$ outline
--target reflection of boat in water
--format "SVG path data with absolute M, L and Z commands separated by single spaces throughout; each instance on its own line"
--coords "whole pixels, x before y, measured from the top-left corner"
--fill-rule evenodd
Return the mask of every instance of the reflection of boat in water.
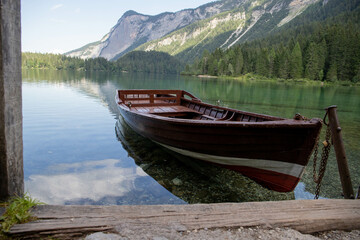
M 293 199 L 293 194 L 289 194 L 277 193 L 261 187 L 253 181 L 234 172 L 223 168 L 177 154 L 162 147 L 139 135 L 129 127 L 120 115 L 115 127 L 117 137 L 123 147 L 134 160 L 136 164 L 142 168 L 146 173 L 173 194 L 189 203 L 237 202 L 252 201 L 277 200 Z
M 252 113 L 206 104 L 187 92 L 179 90 L 117 90 L 116 101 L 121 114 L 132 129 L 143 136 L 173 151 L 183 155 L 214 163 L 239 172 L 253 179 L 262 185 L 270 189 L 282 192 L 293 191 L 300 179 L 314 147 L 316 139 L 321 129 L 321 123 L 319 119 L 313 119 L 308 121 L 300 119 L 286 119 L 265 115 Z

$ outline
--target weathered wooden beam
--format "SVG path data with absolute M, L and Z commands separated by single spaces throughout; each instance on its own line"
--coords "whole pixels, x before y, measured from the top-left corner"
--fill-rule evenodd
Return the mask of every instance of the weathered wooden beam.
M 211 204 L 181 205 L 130 206 L 38 206 L 33 212 L 38 219 L 34 222 L 13 226 L 9 235 L 13 237 L 30 238 L 53 236 L 65 239 L 100 231 L 116 231 L 116 226 L 124 225 L 138 227 L 159 226 L 166 229 L 173 225 L 182 226 L 179 231 L 202 229 L 250 227 L 258 226 L 267 228 L 286 227 L 294 229 L 304 233 L 311 233 L 332 230 L 347 230 L 360 229 L 360 200 L 299 200 L 271 202 L 233 203 Z
M 344 197 L 346 199 L 354 199 L 354 193 L 353 189 L 349 170 L 348 163 L 346 156 L 344 144 L 342 138 L 341 129 L 338 117 L 337 116 L 337 106 L 329 106 L 327 110 L 329 120 L 329 124 L 331 131 L 332 140 L 336 156 L 339 173 L 343 191 Z
M 22 130 L 22 93 L 21 88 L 22 84 L 21 73 L 21 51 L 20 0 L 7 1 L 5 0 L 0 0 L 0 201 L 6 201 L 9 197 L 23 194 L 24 185 L 23 168 L 23 153 Z

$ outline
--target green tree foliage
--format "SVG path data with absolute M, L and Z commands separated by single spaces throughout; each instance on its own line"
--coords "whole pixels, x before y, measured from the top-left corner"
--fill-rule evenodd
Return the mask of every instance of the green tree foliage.
M 168 54 L 163 52 L 151 51 L 146 52 L 144 51 L 134 51 L 127 54 L 119 59 L 115 62 L 116 66 L 124 71 L 138 72 L 165 73 L 175 74 L 180 73 L 180 71 L 184 69 L 184 65 L 178 60 L 174 57 Z
M 27 69 L 54 69 L 58 70 L 65 69 L 83 69 L 84 67 L 84 60 L 77 58 L 67 57 L 63 55 L 57 54 L 51 54 L 45 53 L 47 54 L 36 53 L 24 52 L 26 53 L 22 53 L 22 68 Z
M 277 77 L 283 78 L 286 79 L 290 78 L 290 56 L 289 49 L 282 46 L 278 53 L 277 58 L 277 62 L 276 60 L 277 66 Z
M 303 75 L 303 60 L 302 53 L 299 42 L 297 42 L 292 51 L 290 57 L 290 70 L 289 68 L 290 74 L 290 78 L 294 78 L 293 79 L 297 78 L 301 78 Z
M 336 63 L 335 63 L 330 66 L 328 72 L 327 70 L 326 79 L 327 81 L 334 82 L 338 80 L 338 73 Z
M 275 50 L 272 48 L 268 53 L 268 72 L 267 77 L 272 77 L 276 76 L 275 73 L 275 68 L 276 64 L 275 66 L 276 55 Z
M 227 50 L 217 49 L 212 53 L 207 53 L 199 60 L 200 64 L 188 67 L 198 74 L 206 74 L 218 76 L 222 75 L 235 76 L 248 73 L 254 73 L 268 77 L 274 77 L 288 79 L 305 78 L 313 80 L 326 81 L 351 81 L 356 82 L 360 81 L 360 5 L 347 0 L 340 7 L 345 8 L 341 10 L 338 16 L 326 18 L 328 9 L 323 8 L 324 12 L 317 12 L 318 21 L 308 21 L 308 19 L 302 17 L 299 21 L 303 23 L 302 25 L 291 25 L 292 28 L 284 27 L 282 31 L 278 31 L 264 38 L 237 45 Z M 311 13 L 317 9 L 309 9 Z M 338 1 L 328 1 L 332 3 Z
M 84 60 L 84 67 L 85 71 L 116 71 L 116 69 L 113 63 L 108 61 L 104 58 L 92 58 Z
M 161 73 L 178 73 L 183 69 L 183 65 L 174 57 L 173 57 L 168 54 L 154 51 L 148 52 L 142 52 L 138 51 L 136 52 L 132 52 L 119 59 L 115 62 L 109 61 L 104 58 L 92 58 L 84 60 L 79 58 L 66 56 L 58 54 L 52 54 L 30 53 L 28 52 L 22 53 L 22 69 L 44 69 L 67 70 L 92 71 L 99 71 L 118 72 L 123 71 Z
M 352 82 L 356 83 L 359 82 L 360 82 L 360 67 L 359 65 L 356 75 L 353 77 Z
M 94 71 L 115 71 L 114 64 L 108 61 L 104 58 L 100 58 L 88 59 L 84 60 L 76 57 L 69 57 L 59 54 L 54 54 L 44 53 L 46 54 L 25 52 L 22 55 L 22 69 L 43 69 L 66 70 Z
M 305 49 L 304 64 L 305 69 L 304 76 L 306 78 L 316 80 L 323 80 L 323 72 L 325 67 L 325 63 L 327 54 L 327 49 L 325 39 L 324 41 L 324 38 L 322 42 L 318 44 L 314 42 L 310 42 L 310 43 L 306 50 Z
M 267 49 L 258 49 L 257 56 L 255 64 L 255 73 L 266 76 L 269 75 L 268 66 L 269 68 L 269 59 Z

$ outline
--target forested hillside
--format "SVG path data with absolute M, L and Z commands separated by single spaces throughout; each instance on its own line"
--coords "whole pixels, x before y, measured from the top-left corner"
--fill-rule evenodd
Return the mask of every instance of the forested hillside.
M 22 55 L 22 69 L 44 69 L 67 70 L 90 71 L 101 71 L 118 72 L 123 71 L 138 72 L 161 73 L 178 73 L 183 69 L 183 65 L 175 58 L 168 54 L 154 51 L 148 52 L 142 52 L 138 51 L 136 52 L 132 52 L 114 62 L 109 61 L 104 58 L 92 58 L 84 60 L 76 57 L 69 57 L 58 54 L 24 53 Z
M 164 73 L 179 73 L 183 70 L 184 66 L 181 62 L 174 57 L 166 53 L 153 51 L 146 52 L 142 51 L 134 51 L 127 54 L 121 58 L 116 61 L 117 66 L 121 69 L 125 71 L 138 72 L 143 72 Z
M 117 68 L 116 64 L 110 62 L 103 58 L 99 58 L 89 59 L 84 60 L 76 57 L 68 57 L 64 55 L 58 54 L 53 54 L 45 53 L 47 54 L 26 52 L 22 54 L 22 69 L 42 69 L 65 70 L 93 71 L 117 71 L 121 70 Z
M 349 81 L 356 82 L 360 81 L 360 12 L 359 1 L 346 1 L 340 2 L 335 0 L 328 3 L 327 9 L 316 6 L 309 8 L 305 14 L 291 24 L 265 38 L 236 46 L 226 50 L 217 49 L 212 53 L 205 51 L 201 59 L 196 61 L 193 65 L 186 67 L 186 72 L 219 76 L 223 75 L 232 76 L 236 76 L 248 73 L 254 73 L 268 77 L 282 78 L 287 79 L 305 78 L 313 80 L 338 81 Z M 330 10 L 338 2 L 340 10 L 335 8 L 331 11 L 339 11 L 342 13 L 334 17 L 327 17 Z M 315 21 L 311 20 L 310 16 L 315 17 Z
M 45 54 L 39 53 L 35 53 L 26 52 L 22 53 L 22 68 L 25 69 L 54 69 L 58 70 L 63 69 L 83 69 L 85 64 L 84 65 L 85 61 L 79 58 L 73 58 L 58 54 L 51 54 L 47 53 Z

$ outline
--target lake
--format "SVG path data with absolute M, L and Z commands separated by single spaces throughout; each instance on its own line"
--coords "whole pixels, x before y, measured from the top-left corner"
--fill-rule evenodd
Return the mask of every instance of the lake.
M 331 105 L 337 106 L 354 189 L 360 184 L 360 172 L 358 168 L 360 156 L 360 88 L 345 86 L 321 86 L 302 83 L 275 82 L 252 80 L 209 79 L 174 75 L 161 75 L 126 73 L 116 74 L 42 70 L 23 70 L 23 128 L 25 191 L 35 198 L 48 204 L 99 204 L 103 205 L 140 204 L 173 204 L 258 201 L 313 198 L 315 186 L 312 180 L 312 158 L 301 181 L 293 193 L 277 193 L 263 188 L 252 181 L 233 172 L 200 162 L 195 163 L 185 159 L 181 161 L 157 145 L 133 132 L 123 121 L 118 112 L 114 99 L 116 89 L 183 89 L 190 92 L 204 101 L 215 104 L 220 99 L 220 105 L 242 110 L 289 118 L 298 113 L 309 118 L 323 118 L 325 113 L 324 108 Z M 332 148 L 323 182 L 320 195 L 326 198 L 341 198 L 342 191 L 334 152 Z

